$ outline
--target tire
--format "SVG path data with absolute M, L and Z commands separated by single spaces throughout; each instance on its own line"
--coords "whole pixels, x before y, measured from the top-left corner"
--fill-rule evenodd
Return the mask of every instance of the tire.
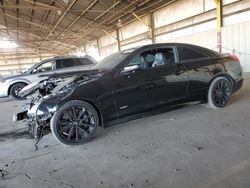
M 28 84 L 21 83 L 17 83 L 13 85 L 12 85 L 10 89 L 10 95 L 14 98 L 18 100 L 24 100 L 25 98 L 26 97 L 22 97 L 18 95 L 19 91 L 20 91 Z
M 97 112 L 93 106 L 86 102 L 77 100 L 74 100 L 67 102 L 59 108 L 57 112 L 55 112 L 50 122 L 50 126 L 52 133 L 57 140 L 61 143 L 67 145 L 79 145 L 91 141 L 94 137 L 96 133 L 97 129 L 99 125 L 99 117 Z
M 232 85 L 229 80 L 224 77 L 218 77 L 214 79 L 210 85 L 208 93 L 208 105 L 212 108 L 216 109 L 217 108 L 222 108 L 226 106 L 229 102 L 232 94 Z

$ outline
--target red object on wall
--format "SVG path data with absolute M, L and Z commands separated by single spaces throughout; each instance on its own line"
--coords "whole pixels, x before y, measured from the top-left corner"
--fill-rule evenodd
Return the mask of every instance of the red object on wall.
M 217 32 L 217 49 L 220 53 L 222 51 L 221 42 L 221 32 Z

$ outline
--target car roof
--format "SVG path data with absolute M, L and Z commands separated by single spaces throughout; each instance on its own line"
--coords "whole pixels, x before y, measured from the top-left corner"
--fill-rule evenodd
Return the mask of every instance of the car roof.
M 192 44 L 184 43 L 170 42 L 172 43 L 160 43 L 150 44 L 134 47 L 120 51 L 124 53 L 128 52 L 132 52 L 136 50 L 140 50 L 144 49 L 146 50 L 152 48 L 157 48 L 169 46 L 169 47 L 173 46 L 178 47 L 186 47 L 193 48 L 197 50 L 201 51 L 218 56 L 220 54 L 216 54 L 216 52 L 210 49 L 200 46 Z
M 85 56 L 80 56 L 82 57 L 74 56 L 58 56 L 51 58 L 47 58 L 49 59 L 42 60 L 42 62 L 54 60 L 69 59 L 79 59 L 84 58 L 91 59 L 88 57 L 91 57 L 87 55 Z
M 88 55 L 84 55 L 86 56 L 77 57 L 79 56 L 61 56 L 45 59 L 43 60 L 34 64 L 35 67 L 36 65 L 36 67 L 46 62 L 51 61 L 66 59 L 81 59 L 83 58 L 88 59 L 94 64 L 95 64 L 98 62 L 90 56 Z
M 142 48 L 149 48 L 168 46 L 184 46 L 198 48 L 204 48 L 204 47 L 192 44 L 184 43 L 178 43 L 174 42 L 172 43 L 160 43 L 150 44 L 138 46 L 123 50 L 122 51 L 134 50 Z

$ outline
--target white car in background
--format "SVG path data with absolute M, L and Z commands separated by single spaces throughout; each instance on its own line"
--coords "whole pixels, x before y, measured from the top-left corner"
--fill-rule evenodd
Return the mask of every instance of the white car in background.
M 11 96 L 17 99 L 23 99 L 20 95 L 19 97 L 19 92 L 27 85 L 35 82 L 39 82 L 45 78 L 40 76 L 47 74 L 70 72 L 74 71 L 78 71 L 88 69 L 90 68 L 97 63 L 91 56 L 85 55 L 87 56 L 81 57 L 70 56 L 62 57 L 57 57 L 49 59 L 43 60 L 42 62 L 35 64 L 30 68 L 26 71 L 20 74 L 7 77 L 4 77 L 0 78 L 0 97 L 6 97 L 10 95 Z

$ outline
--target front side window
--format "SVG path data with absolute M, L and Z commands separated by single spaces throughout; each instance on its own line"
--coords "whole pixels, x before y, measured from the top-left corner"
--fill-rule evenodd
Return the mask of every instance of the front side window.
M 174 52 L 172 48 L 165 48 L 163 49 L 155 49 L 146 51 L 139 54 L 132 58 L 128 66 L 131 66 L 136 64 L 140 66 L 140 68 L 145 69 L 152 68 L 160 66 L 175 64 L 175 59 Z
M 48 62 L 44 63 L 36 68 L 37 69 L 33 69 L 32 73 L 41 72 L 45 72 L 49 71 L 53 69 L 54 61 L 50 61 L 52 62 Z
M 203 53 L 191 48 L 185 47 L 178 47 L 178 50 L 180 61 L 184 61 L 196 59 L 202 58 L 206 58 L 208 56 L 204 54 Z

